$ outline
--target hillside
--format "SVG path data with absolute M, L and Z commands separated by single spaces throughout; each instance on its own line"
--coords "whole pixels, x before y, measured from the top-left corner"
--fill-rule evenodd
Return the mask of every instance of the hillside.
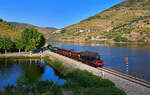
M 79 22 L 79 23 L 69 26 L 63 29 L 62 29 L 61 33 L 57 34 L 55 37 L 56 40 L 73 41 L 71 40 L 77 41 L 96 40 L 100 40 L 119 41 L 125 41 L 123 42 L 130 41 L 137 41 L 141 42 L 150 41 L 150 0 L 128 0 L 108 9 L 89 18 Z
M 51 27 L 40 27 L 29 24 L 24 23 L 12 22 L 8 22 L 10 23 L 17 28 L 22 29 L 26 28 L 27 27 L 33 27 L 37 29 L 38 29 L 38 31 L 44 34 L 46 38 L 50 38 L 48 37 L 59 29 Z
M 11 24 L 7 22 L 2 20 L 1 18 L 0 20 L 0 36 L 7 36 L 11 37 L 12 40 L 16 37 L 20 35 L 21 34 L 21 30 L 15 27 Z

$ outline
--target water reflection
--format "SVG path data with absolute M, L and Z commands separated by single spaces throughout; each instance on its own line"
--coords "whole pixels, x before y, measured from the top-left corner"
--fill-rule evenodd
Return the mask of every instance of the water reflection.
M 40 67 L 42 66 L 38 65 L 32 64 L 27 65 L 29 64 L 24 64 L 22 65 L 24 69 L 24 74 L 20 76 L 19 80 L 18 78 L 19 83 L 22 83 L 22 85 L 31 86 L 39 80 L 44 72 L 45 66 Z
M 44 60 L 23 60 L 17 59 L 15 60 L 0 59 L 0 64 L 1 62 L 0 67 L 0 90 L 6 86 L 9 85 L 17 85 L 26 86 L 30 86 L 34 85 L 37 81 L 42 80 L 50 80 L 56 82 L 60 84 L 64 84 L 65 80 L 61 78 L 57 75 L 56 75 L 54 71 L 51 67 L 46 64 L 45 64 Z
M 58 46 L 63 45 L 71 45 L 86 46 L 98 46 L 113 47 L 119 47 L 123 48 L 136 49 L 136 50 L 139 49 L 146 50 L 150 50 L 150 44 L 146 44 L 142 43 L 144 44 L 138 43 L 113 43 L 99 42 L 100 41 L 96 42 L 95 41 L 93 42 L 49 42 L 49 44 L 56 45 L 60 45 Z

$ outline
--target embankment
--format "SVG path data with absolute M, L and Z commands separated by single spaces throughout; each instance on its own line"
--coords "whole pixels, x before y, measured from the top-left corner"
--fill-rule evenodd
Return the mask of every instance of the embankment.
M 64 93 L 62 94 L 65 95 L 126 95 L 123 91 L 117 88 L 114 83 L 107 79 L 104 79 L 98 76 L 94 75 L 86 70 L 82 70 L 75 68 L 70 64 L 68 64 L 64 62 L 59 61 L 58 59 L 48 54 L 45 55 L 48 55 L 44 57 L 45 62 L 49 64 L 54 68 L 61 73 L 66 81 L 66 82 L 62 87 Z
M 114 82 L 117 87 L 121 89 L 127 93 L 127 95 L 149 95 L 150 93 L 150 92 L 149 88 L 136 83 L 132 81 L 130 81 L 128 80 L 117 76 L 104 71 L 90 66 L 83 64 L 82 63 L 71 59 L 61 55 L 59 55 L 55 53 L 48 51 L 47 52 L 46 50 L 45 55 L 49 55 L 58 60 L 64 63 L 65 64 L 73 66 L 75 68 L 79 68 L 81 70 L 86 70 L 94 74 L 95 75 L 99 76 L 105 79 L 108 79 Z

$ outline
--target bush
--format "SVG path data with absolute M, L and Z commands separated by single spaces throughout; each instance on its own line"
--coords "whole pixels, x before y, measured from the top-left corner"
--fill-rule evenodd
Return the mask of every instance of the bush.
M 145 40 L 143 39 L 139 39 L 138 42 L 145 42 Z
M 114 88 L 116 87 L 107 87 L 97 88 L 91 87 L 89 88 L 79 88 L 74 91 L 74 95 L 127 95 L 122 91 L 121 90 Z
M 64 28 L 60 31 L 62 34 L 66 32 L 66 30 Z
M 106 79 L 102 79 L 99 77 L 92 74 L 87 71 L 83 71 L 76 69 L 78 70 L 74 70 L 70 73 L 65 76 L 69 79 L 66 81 L 70 81 L 66 83 L 65 86 L 69 88 L 72 87 L 85 87 L 83 88 L 92 87 L 97 87 L 95 88 L 102 87 L 113 87 L 114 85 L 115 84 L 110 81 Z
M 120 35 L 116 36 L 116 38 L 114 40 L 117 42 L 128 42 L 130 41 L 126 38 L 125 38 Z
M 63 93 L 60 85 L 57 84 L 51 81 L 38 81 L 35 85 L 29 88 L 25 87 L 21 86 L 23 87 L 8 86 L 4 89 L 6 90 L 0 92 L 0 95 L 63 95 Z

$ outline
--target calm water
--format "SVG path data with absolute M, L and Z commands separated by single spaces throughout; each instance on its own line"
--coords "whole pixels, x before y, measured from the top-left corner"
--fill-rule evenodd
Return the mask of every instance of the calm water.
M 42 60 L 4 60 L 0 59 L 0 90 L 4 88 L 5 86 L 10 85 L 16 85 L 17 83 L 17 81 L 21 81 L 25 85 L 32 85 L 38 81 L 41 80 L 47 80 L 56 82 L 60 84 L 64 84 L 65 80 L 60 78 L 56 75 L 54 71 L 50 66 L 46 65 L 44 61 Z
M 128 74 L 133 76 L 136 77 L 143 79 L 150 82 L 150 49 L 131 47 L 126 47 L 110 46 L 95 46 L 73 45 L 56 45 L 57 47 L 69 49 L 74 49 L 76 51 L 83 51 L 87 50 L 90 51 L 97 52 L 99 53 L 106 64 L 105 63 L 104 67 L 113 69 L 114 70 L 119 71 L 119 72 Z M 128 67 L 125 62 L 125 57 L 127 57 L 129 58 Z

